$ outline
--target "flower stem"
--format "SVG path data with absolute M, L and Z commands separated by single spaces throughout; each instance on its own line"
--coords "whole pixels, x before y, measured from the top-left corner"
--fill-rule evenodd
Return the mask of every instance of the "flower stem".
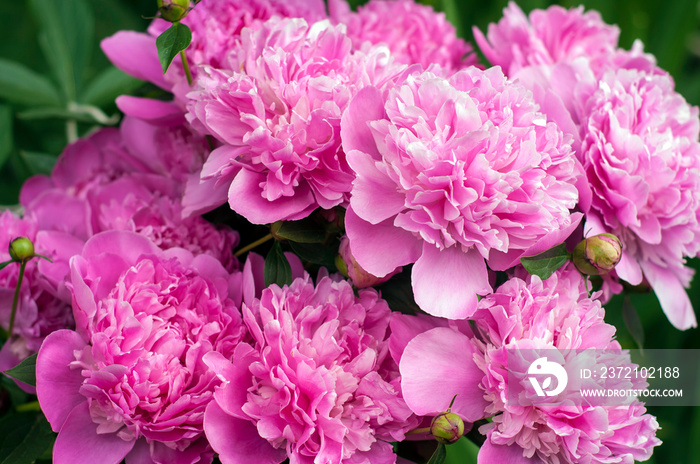
M 424 428 L 417 428 L 409 431 L 405 433 L 406 435 L 419 434 L 425 434 L 430 433 L 430 427 L 426 427 Z
M 189 85 L 191 86 L 193 82 L 192 76 L 190 70 L 185 52 L 183 49 L 180 53 L 182 63 L 187 79 Z
M 23 260 L 20 265 L 19 275 L 14 295 L 11 313 L 8 332 L 8 339 L 12 337 L 15 319 L 17 309 L 18 305 L 21 286 L 23 279 L 25 271 L 26 265 L 27 260 Z
M 233 254 L 237 257 L 270 240 L 273 238 L 272 234 L 267 234 L 267 235 L 259 239 L 240 249 Z

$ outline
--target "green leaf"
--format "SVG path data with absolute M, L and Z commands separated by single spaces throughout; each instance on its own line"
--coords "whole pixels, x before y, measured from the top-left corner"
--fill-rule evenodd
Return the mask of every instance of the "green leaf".
M 190 29 L 186 25 L 179 23 L 173 23 L 171 27 L 161 34 L 156 40 L 156 44 L 159 58 L 164 75 L 173 60 L 178 54 L 189 46 L 192 37 Z
M 72 120 L 92 124 L 113 125 L 120 121 L 118 117 L 110 118 L 105 115 L 98 108 L 96 113 L 83 110 L 84 107 L 75 107 L 74 110 L 61 108 L 42 107 L 40 108 L 34 108 L 18 113 L 18 118 L 24 120 L 38 120 L 53 119 Z
M 29 385 L 36 386 L 36 363 L 37 353 L 31 355 L 14 367 L 8 370 L 4 371 L 5 374 Z
M 444 464 L 477 464 L 477 458 L 479 450 L 479 446 L 478 446 L 466 437 L 462 437 L 456 442 L 446 447 L 447 456 Z
M 447 455 L 446 450 L 446 445 L 442 443 L 438 443 L 438 445 L 435 451 L 431 457 L 427 464 L 443 464 L 445 461 Z
M 292 284 L 292 273 L 290 264 L 283 252 L 280 243 L 275 241 L 265 260 L 264 272 L 265 287 L 275 284 L 280 286 Z
M 571 254 L 567 250 L 565 244 L 560 244 L 537 255 L 529 257 L 521 257 L 520 261 L 524 268 L 532 275 L 536 275 L 544 280 L 550 277 L 553 273 L 567 262 L 571 258 Z
M 622 306 L 622 314 L 625 325 L 640 350 L 643 349 L 644 341 L 644 329 L 639 316 L 629 296 L 630 295 L 625 295 Z
M 50 80 L 35 72 L 19 63 L 13 61 L 0 58 L 0 97 L 4 98 L 13 103 L 28 105 L 44 105 L 48 106 L 55 105 L 60 105 L 60 98 L 58 92 Z
M 55 440 L 55 435 L 43 414 L 31 414 L 34 418 L 27 430 L 27 425 L 28 421 L 23 417 L 21 422 L 22 426 L 22 431 L 27 431 L 22 434 L 16 433 L 17 429 L 13 428 L 9 430 L 10 437 L 6 436 L 2 444 L 2 451 L 11 450 L 0 462 L 0 464 L 31 464 L 44 454 L 45 451 L 52 445 Z M 26 416 L 23 414 L 18 414 L 15 416 Z M 9 437 L 13 441 L 8 441 Z
M 11 108 L 6 105 L 0 105 L 0 168 L 6 163 L 13 149 L 13 117 Z
M 4 269 L 6 267 L 13 262 L 15 261 L 11 260 L 8 260 L 10 261 L 7 261 L 0 263 L 0 270 Z
M 130 93 L 144 84 L 143 82 L 127 74 L 113 66 L 111 66 L 103 71 L 88 84 L 83 94 L 81 101 L 86 104 L 102 107 L 113 103 L 118 96 Z
M 393 311 L 398 311 L 405 314 L 409 314 L 413 315 L 421 312 L 420 308 L 415 302 L 413 291 L 411 283 L 410 270 L 405 267 L 402 273 L 394 276 L 388 281 L 382 284 L 378 288 L 382 297 Z
M 56 156 L 46 153 L 37 152 L 21 150 L 20 155 L 29 167 L 33 174 L 41 174 L 50 175 L 57 160 Z
M 335 270 L 335 259 L 336 253 L 330 247 L 316 244 L 289 242 L 292 251 L 304 261 L 323 266 L 331 270 Z
M 277 237 L 300 243 L 322 243 L 325 239 L 326 233 L 322 226 L 309 217 L 298 221 L 280 221 L 274 224 L 272 228 L 273 234 Z
M 95 41 L 94 30 L 94 18 L 90 8 L 85 0 L 30 0 L 29 4 L 33 15 L 40 27 L 39 42 L 43 52 L 56 78 L 60 84 L 67 101 L 76 101 L 83 79 L 84 72 L 91 53 L 91 47 Z

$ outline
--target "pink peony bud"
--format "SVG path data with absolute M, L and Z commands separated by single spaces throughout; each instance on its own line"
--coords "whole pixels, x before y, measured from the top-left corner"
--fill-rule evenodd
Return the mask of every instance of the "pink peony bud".
M 18 237 L 11 241 L 8 248 L 8 252 L 12 260 L 19 262 L 27 260 L 35 256 L 35 252 L 33 243 L 29 238 L 25 237 Z
M 575 266 L 581 273 L 589 275 L 601 275 L 606 274 L 612 270 L 621 259 L 622 248 L 622 244 L 618 237 L 612 234 L 607 233 L 603 233 L 598 235 L 584 239 L 574 248 L 572 259 Z
M 439 443 L 448 444 L 456 442 L 464 433 L 465 426 L 463 421 L 457 414 L 450 412 L 443 412 L 433 418 L 430 427 L 430 433 Z
M 343 236 L 340 243 L 339 254 L 336 258 L 335 262 L 336 266 L 341 273 L 350 279 L 355 287 L 360 288 L 364 288 L 374 286 L 382 283 L 386 281 L 401 270 L 401 268 L 396 269 L 385 276 L 379 277 L 369 273 L 359 265 L 352 254 L 347 236 Z
M 190 9 L 190 0 L 157 0 L 160 16 L 163 19 L 170 22 L 177 22 L 181 20 L 186 16 Z

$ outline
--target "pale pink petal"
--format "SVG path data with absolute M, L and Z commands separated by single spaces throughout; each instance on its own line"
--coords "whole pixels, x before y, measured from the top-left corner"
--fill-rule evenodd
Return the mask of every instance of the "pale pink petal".
M 87 399 L 78 392 L 84 378 L 79 369 L 71 369 L 69 364 L 75 360 L 74 351 L 84 348 L 87 344 L 78 333 L 70 330 L 58 330 L 47 336 L 38 353 L 36 380 L 37 396 L 42 410 L 54 431 L 58 432 L 63 425 L 73 408 Z
M 348 153 L 354 149 L 367 154 L 379 160 L 380 156 L 375 141 L 368 123 L 374 120 L 382 119 L 385 115 L 382 96 L 380 91 L 375 87 L 365 87 L 359 91 L 350 103 L 347 110 L 343 114 L 341 120 L 341 137 L 344 151 Z
M 523 449 L 516 444 L 508 446 L 491 444 L 490 440 L 486 440 L 479 451 L 477 464 L 537 464 L 543 462 L 535 457 L 531 458 L 527 458 L 523 456 Z
M 465 420 L 473 422 L 484 417 L 484 410 L 488 404 L 483 397 L 483 391 L 479 386 L 484 374 L 476 365 L 473 358 L 476 349 L 467 336 L 448 328 L 435 328 L 419 335 L 408 343 L 400 362 L 401 382 L 402 391 L 407 404 L 417 415 L 433 415 L 447 410 L 453 398 L 457 395 L 451 410 Z
M 412 284 L 416 303 L 421 309 L 435 316 L 453 319 L 463 319 L 471 316 L 476 309 L 478 299 L 476 295 L 484 295 L 491 292 L 486 265 L 478 251 L 474 249 L 464 252 L 457 246 L 439 250 L 435 245 L 425 242 L 421 256 L 416 262 L 412 270 Z
M 665 269 L 647 261 L 643 263 L 644 276 L 646 277 L 660 302 L 662 309 L 672 324 L 681 331 L 698 326 L 692 305 L 685 288 L 680 280 L 671 269 Z
M 374 159 L 366 153 L 354 150 L 347 153 L 348 162 L 358 176 L 353 183 L 353 193 L 350 202 L 354 212 L 363 219 L 373 224 L 377 224 L 385 220 L 393 217 L 405 208 L 405 195 L 398 192 L 396 187 L 387 176 L 377 169 Z
M 96 463 L 107 464 L 119 464 L 133 447 L 135 442 L 122 440 L 117 434 L 97 434 L 97 425 L 91 420 L 87 400 L 77 406 L 71 411 L 59 433 L 53 448 L 54 464 Z
M 419 258 L 421 251 L 421 241 L 405 230 L 396 227 L 388 220 L 374 225 L 358 217 L 352 207 L 347 210 L 345 218 L 345 225 L 355 259 L 366 271 L 378 277 L 383 277 L 392 272 L 398 267 L 414 262 Z

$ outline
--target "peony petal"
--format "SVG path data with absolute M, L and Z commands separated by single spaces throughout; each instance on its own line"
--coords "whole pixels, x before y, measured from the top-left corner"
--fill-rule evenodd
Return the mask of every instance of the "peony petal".
M 412 270 L 412 283 L 416 304 L 431 315 L 453 319 L 463 319 L 471 316 L 476 309 L 478 300 L 476 295 L 484 295 L 492 292 L 488 280 L 488 273 L 484 260 L 475 248 L 465 252 L 456 246 L 440 250 L 432 244 L 426 242 L 423 246 L 423 251 L 421 256 L 416 262 Z
M 472 358 L 476 349 L 468 337 L 449 328 L 435 328 L 417 336 L 407 345 L 400 362 L 401 385 L 404 398 L 409 407 L 418 415 L 433 415 L 447 410 L 453 397 L 457 395 L 451 410 L 465 420 L 473 422 L 484 417 L 484 409 L 489 405 L 483 398 L 483 391 L 479 386 L 484 374 L 476 365 Z
M 490 440 L 486 440 L 480 449 L 478 455 L 478 464 L 535 464 L 543 462 L 537 458 L 528 458 L 523 456 L 523 448 L 517 445 L 512 445 L 508 446 L 491 444 Z
M 407 344 L 418 335 L 434 328 L 439 327 L 446 327 L 448 320 L 441 318 L 437 318 L 421 314 L 415 316 L 402 314 L 397 312 L 392 312 L 390 322 L 391 335 L 389 341 L 389 348 L 393 359 L 398 364 Z
M 377 224 L 396 215 L 405 208 L 405 194 L 398 192 L 396 184 L 376 168 L 375 162 L 369 154 L 354 150 L 347 153 L 347 160 L 353 170 L 358 174 L 354 181 L 350 203 L 354 212 L 363 219 L 373 224 Z
M 262 189 L 260 185 L 265 181 L 265 175 L 245 169 L 241 169 L 236 176 L 230 186 L 228 194 L 229 204 L 233 210 L 255 224 L 266 224 L 281 220 L 294 220 L 301 219 L 309 215 L 315 208 L 315 203 L 313 195 L 308 185 L 304 183 L 296 188 L 293 197 L 282 197 L 274 201 L 269 201 L 262 196 Z
M 341 118 L 341 139 L 345 153 L 349 153 L 350 151 L 357 150 L 379 160 L 381 156 L 378 151 L 371 131 L 368 122 L 376 120 L 383 119 L 385 115 L 384 106 L 384 100 L 379 89 L 371 86 L 362 88 L 350 102 L 347 109 L 343 114 Z
M 171 90 L 165 79 L 158 57 L 156 45 L 156 38 L 144 33 L 140 33 L 132 31 L 120 31 L 101 41 L 101 48 L 110 61 L 118 68 L 126 73 L 139 79 L 148 81 L 166 90 Z
M 697 323 L 693 308 L 686 290 L 680 280 L 671 269 L 664 269 L 648 261 L 643 264 L 644 277 L 646 277 L 657 296 L 661 305 L 662 309 L 672 324 L 677 328 L 681 330 L 697 327 Z
M 44 341 L 38 353 L 36 364 L 37 364 L 36 383 L 37 395 L 41 408 L 54 431 L 59 431 L 70 413 L 78 404 L 86 402 L 86 398 L 78 392 L 84 379 L 79 369 L 70 369 L 69 364 L 75 360 L 74 351 L 83 349 L 87 345 L 78 333 L 70 330 L 58 330 L 48 335 Z
M 276 449 L 268 442 L 259 436 L 257 429 L 253 423 L 249 421 L 235 418 L 227 414 L 220 408 L 216 402 L 211 402 L 207 407 L 204 418 L 204 428 L 208 439 L 212 447 L 218 454 L 222 464 L 249 464 L 253 455 L 257 464 L 278 464 L 286 459 L 286 452 L 284 448 Z
M 183 110 L 173 103 L 151 99 L 123 95 L 116 98 L 116 103 L 118 108 L 124 113 L 129 116 L 145 120 L 152 124 L 169 126 L 178 125 L 186 123 Z
M 419 257 L 421 252 L 421 241 L 405 230 L 394 226 L 389 220 L 374 225 L 358 217 L 351 206 L 346 212 L 345 221 L 346 231 L 355 260 L 368 272 L 378 277 L 383 277 L 392 272 L 398 267 L 406 265 L 416 261 Z
M 134 446 L 135 441 L 124 441 L 116 434 L 97 434 L 97 425 L 92 420 L 89 412 L 87 400 L 77 406 L 71 411 L 59 433 L 53 449 L 54 464 L 96 463 L 107 464 L 119 464 Z

